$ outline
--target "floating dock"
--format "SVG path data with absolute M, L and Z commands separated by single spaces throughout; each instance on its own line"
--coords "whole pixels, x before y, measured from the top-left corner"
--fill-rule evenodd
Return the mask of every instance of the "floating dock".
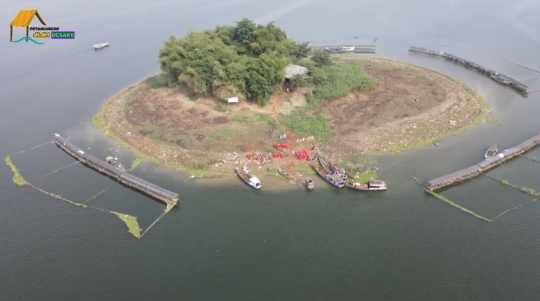
M 431 180 L 426 182 L 425 188 L 431 191 L 445 187 L 455 183 L 461 181 L 474 177 L 514 157 L 522 154 L 540 144 L 540 135 L 537 135 L 514 147 L 505 150 L 497 155 L 486 159 L 476 164 L 457 171 Z
M 464 67 L 468 69 L 472 69 L 500 83 L 508 86 L 524 94 L 528 94 L 531 93 L 530 88 L 526 85 L 510 77 L 490 69 L 484 67 L 480 65 L 473 62 L 469 61 L 448 53 L 430 50 L 425 48 L 410 46 L 409 52 L 433 56 L 442 58 Z
M 311 51 L 327 51 L 333 53 L 375 53 L 376 51 L 376 45 L 331 45 L 327 46 L 310 46 Z
M 174 193 L 128 173 L 108 163 L 84 152 L 66 139 L 58 134 L 55 134 L 55 143 L 62 149 L 76 159 L 90 167 L 115 179 L 125 185 L 147 194 L 155 198 L 164 202 L 169 206 L 176 206 L 179 200 L 178 194 Z

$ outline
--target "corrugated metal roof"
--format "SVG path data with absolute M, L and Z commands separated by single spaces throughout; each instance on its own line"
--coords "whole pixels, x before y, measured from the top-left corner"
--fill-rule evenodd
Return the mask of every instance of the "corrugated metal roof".
M 303 75 L 307 73 L 308 71 L 308 69 L 304 67 L 297 65 L 290 64 L 285 67 L 285 78 L 289 78 L 289 79 L 295 76 L 296 75 Z
M 10 24 L 10 26 L 19 27 L 28 27 L 32 21 L 35 15 L 43 25 L 47 25 L 46 24 L 41 17 L 38 12 L 36 8 L 32 10 L 20 10 L 16 17 L 13 20 Z

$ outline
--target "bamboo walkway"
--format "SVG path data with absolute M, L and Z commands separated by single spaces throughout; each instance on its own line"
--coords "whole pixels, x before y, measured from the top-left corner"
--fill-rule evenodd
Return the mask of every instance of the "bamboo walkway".
M 464 59 L 451 54 L 440 51 L 435 51 L 419 47 L 410 46 L 409 52 L 426 55 L 429 55 L 442 58 L 469 69 L 475 70 L 481 74 L 486 76 L 500 83 L 511 87 L 525 95 L 533 92 L 528 86 L 510 77 L 495 71 L 487 68 L 481 65 Z
M 433 191 L 476 176 L 517 156 L 522 154 L 540 144 L 540 135 L 537 135 L 514 147 L 507 149 L 495 156 L 483 160 L 476 164 L 440 177 L 427 181 L 425 185 L 426 189 Z

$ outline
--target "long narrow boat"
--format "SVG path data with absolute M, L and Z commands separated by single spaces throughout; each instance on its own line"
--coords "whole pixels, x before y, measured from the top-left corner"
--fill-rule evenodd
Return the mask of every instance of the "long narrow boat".
M 333 174 L 328 172 L 321 167 L 315 165 L 311 165 L 314 170 L 326 181 L 334 186 L 338 188 L 342 188 L 345 187 L 346 182 L 340 174 Z
M 290 181 L 295 181 L 295 177 L 292 176 L 283 169 L 284 168 L 278 167 L 277 169 L 280 174 L 285 178 Z
M 495 155 L 496 155 L 499 149 L 500 145 L 497 143 L 495 143 L 489 148 L 485 154 L 485 157 L 486 159 Z
M 236 174 L 247 184 L 252 187 L 256 189 L 260 189 L 262 186 L 260 180 L 256 177 L 248 174 L 243 171 L 238 169 L 239 168 L 235 168 Z
M 323 157 L 319 156 L 318 159 L 320 165 L 323 169 L 329 173 L 331 173 L 331 164 L 327 161 L 325 157 Z
M 379 180 L 371 180 L 367 183 L 349 182 L 345 185 L 348 187 L 356 190 L 375 191 L 380 191 L 387 190 L 387 186 L 385 181 Z
M 513 81 L 508 77 L 506 75 L 500 74 L 498 72 L 493 74 L 492 73 L 491 78 L 494 80 L 503 84 L 508 85 Z

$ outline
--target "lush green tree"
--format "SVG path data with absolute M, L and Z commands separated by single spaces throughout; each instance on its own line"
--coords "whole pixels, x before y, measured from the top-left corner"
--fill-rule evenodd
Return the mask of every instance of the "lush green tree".
M 309 47 L 309 42 L 305 42 L 301 43 L 297 43 L 293 49 L 293 52 L 290 54 L 298 60 L 299 59 L 307 58 L 310 54 L 311 53 L 311 49 Z
M 265 105 L 276 87 L 280 85 L 284 77 L 284 66 L 298 57 L 305 57 L 307 52 L 307 44 L 299 47 L 294 40 L 288 38 L 285 32 L 274 24 L 258 25 L 248 19 L 244 19 L 231 26 L 219 26 L 214 29 L 197 32 L 190 31 L 184 38 L 170 37 L 165 43 L 159 54 L 159 59 L 163 73 L 169 84 L 179 84 L 185 86 L 195 95 L 213 96 L 224 100 L 230 97 L 237 96 L 255 101 L 261 105 Z
M 301 75 L 296 75 L 292 77 L 290 81 L 291 83 L 292 88 L 294 89 L 307 86 L 308 84 L 308 83 L 305 76 Z
M 273 23 L 259 25 L 248 19 L 242 19 L 233 26 L 219 26 L 214 29 L 197 32 L 191 31 L 183 38 L 170 37 L 159 52 L 159 59 L 163 77 L 168 85 L 181 85 L 188 88 L 193 95 L 209 96 L 224 100 L 236 96 L 256 102 L 262 106 L 266 104 L 275 90 L 284 81 L 284 67 L 292 62 L 309 69 L 307 76 L 298 76 L 291 79 L 293 88 L 309 85 L 324 86 L 324 91 L 336 86 L 336 82 L 347 81 L 343 89 L 333 89 L 340 93 L 351 87 L 367 84 L 370 82 L 348 83 L 348 79 L 364 76 L 360 71 L 350 70 L 332 63 L 330 53 L 323 51 L 311 52 L 307 42 L 298 43 L 287 37 L 286 33 Z M 316 91 L 312 96 L 318 99 L 329 94 Z M 337 74 L 343 74 L 337 81 Z M 325 84 L 332 82 L 330 86 Z
M 322 50 L 314 52 L 311 58 L 318 66 L 328 66 L 332 64 L 332 61 L 330 53 L 327 51 Z

